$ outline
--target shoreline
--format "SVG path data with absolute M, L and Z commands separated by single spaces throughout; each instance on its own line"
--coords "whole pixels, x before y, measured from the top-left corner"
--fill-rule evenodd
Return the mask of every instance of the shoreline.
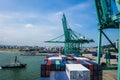
M 0 49 L 0 53 L 4 52 L 9 53 L 22 53 L 17 49 Z

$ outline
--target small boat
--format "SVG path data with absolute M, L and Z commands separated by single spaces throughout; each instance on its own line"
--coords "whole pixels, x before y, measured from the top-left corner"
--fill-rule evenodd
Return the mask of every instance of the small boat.
M 1 69 L 8 68 L 25 68 L 27 64 L 20 63 L 17 59 L 17 56 L 15 56 L 15 58 L 14 63 L 7 65 L 1 66 Z

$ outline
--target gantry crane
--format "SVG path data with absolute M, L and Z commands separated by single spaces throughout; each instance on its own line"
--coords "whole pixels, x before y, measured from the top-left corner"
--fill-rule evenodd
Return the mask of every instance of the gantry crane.
M 44 42 L 60 43 L 65 43 L 64 49 L 64 53 L 67 54 L 81 54 L 82 56 L 82 44 L 87 43 L 94 42 L 94 40 L 93 39 L 89 39 L 85 37 L 80 34 L 75 33 L 71 28 L 68 28 L 68 24 L 66 19 L 65 14 L 63 14 L 62 21 L 64 33 L 65 34 L 60 36 L 54 39 L 47 41 Z M 59 38 L 61 37 L 64 36 L 64 39 L 66 40 L 62 41 L 55 41 Z
M 117 51 L 116 47 L 114 45 L 107 35 L 105 33 L 103 30 L 107 29 L 107 30 L 112 28 L 113 29 L 120 29 L 119 27 L 120 27 L 120 0 L 94 0 L 95 2 L 96 9 L 98 18 L 99 26 L 99 36 L 98 47 L 98 51 L 97 62 L 99 65 L 101 60 L 100 59 L 101 52 L 102 46 L 101 48 L 102 40 L 102 36 L 103 34 L 106 38 L 115 49 Z M 120 80 L 120 47 L 119 47 L 118 60 L 118 80 Z M 119 46 L 120 46 L 120 30 L 119 31 Z M 107 67 L 110 69 L 114 69 L 116 67 Z

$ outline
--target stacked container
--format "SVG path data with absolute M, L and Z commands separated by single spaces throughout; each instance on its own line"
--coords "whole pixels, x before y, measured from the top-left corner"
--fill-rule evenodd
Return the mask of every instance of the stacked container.
M 48 60 L 46 66 L 46 77 L 49 77 L 50 76 L 51 66 L 51 61 Z
M 93 70 L 94 66 L 88 62 L 86 61 L 85 62 L 88 66 L 89 71 L 90 69 L 90 80 L 94 80 Z
M 41 64 L 41 77 L 46 77 L 46 65 L 47 61 L 44 60 Z
M 81 64 L 85 67 L 88 68 L 88 64 L 82 60 L 77 60 L 78 65 L 79 64 Z
M 56 61 L 55 60 L 51 60 L 52 64 L 51 62 L 51 71 L 56 71 Z
M 102 80 L 102 69 L 101 65 L 98 65 L 98 64 L 94 62 L 89 60 L 88 58 L 84 57 L 77 57 L 74 55 L 70 55 L 72 54 L 68 55 L 61 57 L 63 56 L 53 55 L 48 55 L 44 60 L 41 65 L 41 79 L 39 80 L 48 80 L 49 77 L 49 80 L 82 80 L 84 77 L 84 80 Z M 63 75 L 64 73 L 64 78 L 59 76 L 59 75 L 63 76 L 62 73 Z M 65 78 L 68 76 L 70 78 Z M 70 67 L 72 66 L 74 65 L 74 67 Z M 54 75 L 54 79 L 53 77 Z
M 60 61 L 56 60 L 56 71 L 60 71 Z
M 64 64 L 61 60 L 60 62 L 60 71 L 65 71 L 65 62 Z
M 66 73 L 69 79 L 70 80 L 90 80 L 90 72 L 87 68 L 80 64 L 66 64 Z
M 102 80 L 102 66 L 94 62 L 88 60 L 86 61 L 93 65 L 93 80 Z
M 65 71 L 52 71 L 50 75 L 50 79 L 48 80 L 68 80 L 68 79 L 67 75 Z

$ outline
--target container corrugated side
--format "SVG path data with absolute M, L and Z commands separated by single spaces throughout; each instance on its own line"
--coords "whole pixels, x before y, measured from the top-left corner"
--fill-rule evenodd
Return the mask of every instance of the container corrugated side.
M 46 77 L 46 67 L 47 61 L 42 61 L 41 65 L 40 76 L 42 77 Z
M 50 80 L 68 80 L 68 79 L 67 75 L 65 71 L 52 71 L 50 74 Z
M 50 71 L 44 71 L 46 72 L 46 76 L 44 77 L 49 77 L 50 75 Z
M 50 71 L 51 69 L 51 61 L 49 59 L 46 64 L 46 71 Z
M 60 65 L 60 71 L 65 71 L 65 62 L 64 64 L 61 60 Z
M 40 77 L 46 77 L 46 70 L 41 70 L 40 73 Z
M 56 65 L 55 60 L 51 60 L 51 71 L 56 71 Z
M 90 63 L 94 66 L 94 73 L 93 71 L 94 76 L 94 80 L 98 79 L 96 80 L 102 80 L 101 76 L 102 78 L 102 66 L 92 61 L 88 60 L 86 61 Z
M 46 63 L 48 62 L 43 60 L 41 64 L 41 70 L 46 70 Z
M 90 72 L 87 68 L 80 64 L 66 64 L 66 72 L 69 79 L 70 80 L 90 80 Z
M 90 71 L 90 80 L 93 80 L 94 78 L 94 73 L 93 75 L 94 71 L 93 72 L 94 68 L 93 70 L 94 66 L 88 62 L 86 61 L 85 60 L 86 64 L 88 64 L 89 67 L 88 68 Z
M 69 60 L 68 63 L 71 64 L 78 64 L 76 63 L 78 62 L 74 61 Z
M 60 61 L 56 60 L 56 71 L 60 71 Z
M 38 80 L 50 80 L 48 79 L 50 78 L 42 77 Z
M 77 60 L 77 62 L 81 64 L 87 68 L 89 67 L 88 64 L 85 64 L 87 63 L 82 60 Z

